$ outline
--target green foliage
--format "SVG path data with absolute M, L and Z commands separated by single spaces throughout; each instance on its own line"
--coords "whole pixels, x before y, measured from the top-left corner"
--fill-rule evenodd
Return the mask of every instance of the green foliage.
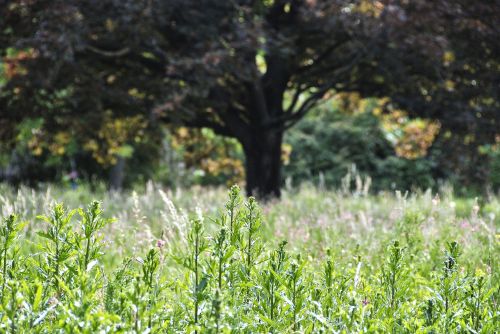
M 230 138 L 218 135 L 213 131 L 207 128 L 199 129 L 190 129 L 183 127 L 178 128 L 172 128 L 169 134 L 169 139 L 172 158 L 177 158 L 177 165 L 171 164 L 169 166 L 171 174 L 185 174 L 177 180 L 177 183 L 187 186 L 191 184 L 209 185 L 222 184 L 232 184 L 240 182 L 244 178 L 243 155 L 242 148 L 238 141 Z M 183 165 L 184 170 L 180 170 L 179 165 Z
M 247 154 L 249 194 L 279 195 L 282 134 L 334 94 L 356 93 L 361 97 L 383 97 L 393 106 L 380 113 L 404 114 L 407 122 L 391 133 L 400 155 L 416 158 L 415 152 L 426 153 L 438 129 L 442 130 L 442 165 L 471 180 L 482 179 L 489 171 L 476 168 L 479 163 L 477 147 L 497 142 L 500 103 L 498 88 L 500 51 L 497 24 L 500 5 L 497 0 L 458 1 L 453 0 L 413 1 L 280 0 L 240 1 L 202 0 L 136 1 L 103 0 L 90 3 L 79 0 L 65 0 L 63 7 L 59 1 L 15 1 L 0 7 L 0 141 L 10 143 L 5 152 L 10 153 L 18 135 L 24 136 L 29 120 L 44 119 L 36 140 L 30 143 L 33 153 L 42 155 L 34 168 L 27 169 L 25 175 L 33 180 L 56 179 L 58 175 L 41 176 L 32 173 L 45 163 L 60 166 L 57 172 L 68 168 L 67 160 L 75 159 L 79 171 L 102 178 L 122 158 L 127 158 L 134 175 L 150 176 L 161 149 L 162 125 L 183 125 L 190 128 L 209 128 L 194 145 L 185 145 L 183 155 L 193 148 L 204 151 L 198 181 L 205 184 L 239 180 L 244 168 L 238 158 Z M 427 171 L 434 166 L 423 159 L 414 164 L 403 160 L 387 161 L 386 144 L 378 134 L 366 133 L 371 127 L 337 123 L 330 130 L 326 124 L 318 124 L 314 132 L 322 136 L 319 145 L 300 135 L 295 146 L 304 164 L 290 172 L 297 179 L 305 179 L 300 167 L 310 168 L 314 177 L 325 170 L 334 184 L 354 160 L 362 172 L 373 176 L 385 174 L 397 188 L 409 188 L 414 182 L 425 188 L 430 184 Z M 229 147 L 232 159 L 223 160 L 217 152 L 221 140 Z M 315 157 L 301 157 L 310 147 Z M 229 141 L 214 137 L 214 133 L 233 138 Z M 327 156 L 332 147 L 336 154 Z
M 372 185 L 375 190 L 388 189 L 410 189 L 414 186 L 426 189 L 435 185 L 432 175 L 434 162 L 428 158 L 420 158 L 411 160 L 396 156 L 392 144 L 387 140 L 382 128 L 380 120 L 370 112 L 365 112 L 354 115 L 346 115 L 328 106 L 305 118 L 294 130 L 289 132 L 286 140 L 292 147 L 290 162 L 285 168 L 285 177 L 290 177 L 296 184 L 306 181 L 318 183 L 320 178 L 328 186 L 339 186 L 342 179 L 354 164 L 361 175 L 369 175 L 373 181 Z
M 13 270 L 15 270 L 15 265 L 16 251 L 11 251 L 11 249 L 18 236 L 18 234 L 24 225 L 20 223 L 19 224 L 17 216 L 11 214 L 3 221 L 0 228 L 0 232 L 1 244 L 0 253 L 2 257 L 0 263 L 2 266 L 2 286 L 1 290 L 2 294 L 2 303 L 4 300 L 5 292 L 5 288 L 7 283 L 8 275 L 8 271 L 9 269 L 11 279 L 13 276 Z
M 2 282 L 0 310 L 1 331 L 9 333 L 25 332 L 124 333 L 184 332 L 189 333 L 273 333 L 317 333 L 334 332 L 357 333 L 493 333 L 498 327 L 498 268 L 491 260 L 485 272 L 479 263 L 468 261 L 463 265 L 460 259 L 465 249 L 456 241 L 427 246 L 422 235 L 428 211 L 409 210 L 398 219 L 394 235 L 399 241 L 389 242 L 382 232 L 378 237 L 382 246 L 380 254 L 364 253 L 359 245 L 343 249 L 297 248 L 296 240 L 276 242 L 276 237 L 264 234 L 269 223 L 253 197 L 243 202 L 239 187 L 233 186 L 223 209 L 210 220 L 199 215 L 186 222 L 187 234 L 180 229 L 176 237 L 136 251 L 133 257 L 124 257 L 122 264 L 112 271 L 105 257 L 106 251 L 115 254 L 116 240 L 105 246 L 103 238 L 118 238 L 107 234 L 114 230 L 120 233 L 103 213 L 100 202 L 93 201 L 86 209 L 68 210 L 61 204 L 55 204 L 48 215 L 38 217 L 47 223 L 43 230 L 30 224 L 26 228 L 16 215 L 7 215 L 0 227 Z M 498 255 L 498 240 L 483 244 L 483 251 Z M 40 230 L 28 240 L 22 229 Z M 142 214 L 138 205 L 134 210 L 138 218 Z M 135 254 L 149 248 L 143 258 Z M 141 218 L 142 229 L 146 229 L 145 218 Z M 330 233 L 327 227 L 323 227 L 323 233 Z M 175 225 L 183 220 L 177 216 Z

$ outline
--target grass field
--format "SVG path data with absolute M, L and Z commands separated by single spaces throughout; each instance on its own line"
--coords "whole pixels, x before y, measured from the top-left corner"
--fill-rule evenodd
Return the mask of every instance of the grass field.
M 363 189 L 330 191 L 307 187 L 285 190 L 282 200 L 259 205 L 242 197 L 237 190 L 199 188 L 171 191 L 148 183 L 142 191 L 113 193 L 81 187 L 75 190 L 56 188 L 33 189 L 0 187 L 0 201 L 2 220 L 0 234 L 1 332 L 16 333 L 182 333 L 186 332 L 209 333 L 493 333 L 500 327 L 499 309 L 500 199 L 497 195 L 474 199 L 455 198 L 451 190 L 443 188 L 439 195 L 428 192 L 407 194 L 395 193 L 367 194 Z

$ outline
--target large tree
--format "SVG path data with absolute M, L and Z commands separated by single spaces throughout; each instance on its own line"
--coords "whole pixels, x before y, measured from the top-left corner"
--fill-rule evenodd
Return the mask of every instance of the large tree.
M 9 124 L 26 116 L 41 115 L 51 123 L 71 127 L 82 124 L 90 137 L 106 112 L 117 118 L 140 114 L 153 127 L 164 122 L 211 128 L 219 134 L 236 138 L 242 145 L 246 158 L 246 184 L 248 193 L 263 196 L 279 196 L 281 180 L 281 146 L 284 132 L 333 92 L 357 91 L 366 96 L 387 96 L 396 104 L 414 114 L 441 120 L 444 129 L 452 129 L 455 135 L 472 134 L 477 142 L 491 142 L 498 131 L 499 31 L 500 1 L 445 0 L 381 1 L 351 0 L 121 0 L 31 0 L 27 1 L 8 1 L 0 7 L 0 51 L 4 57 L 8 48 L 26 52 L 18 66 L 24 69 L 10 79 L 1 98 L 2 115 L 0 121 Z M 40 102 L 59 94 L 66 91 L 64 108 L 49 111 Z

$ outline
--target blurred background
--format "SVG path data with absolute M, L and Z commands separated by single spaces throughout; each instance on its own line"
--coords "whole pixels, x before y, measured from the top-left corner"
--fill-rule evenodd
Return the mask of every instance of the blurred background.
M 342 186 L 346 174 L 361 176 L 373 191 L 438 188 L 442 183 L 452 184 L 457 192 L 469 193 L 499 190 L 500 184 L 500 2 L 483 0 L 388 1 L 293 0 L 125 0 L 121 1 L 103 0 L 21 0 L 0 2 L 0 181 L 33 186 L 51 182 L 74 188 L 84 184 L 113 188 L 134 187 L 151 180 L 172 187 L 243 184 L 250 195 L 279 196 L 281 187 L 311 183 L 325 188 Z

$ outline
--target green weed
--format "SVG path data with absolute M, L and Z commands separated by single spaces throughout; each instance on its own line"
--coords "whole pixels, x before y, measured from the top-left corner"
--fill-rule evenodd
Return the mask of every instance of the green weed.
M 0 260 L 1 276 L 0 331 L 9 333 L 349 333 L 494 333 L 499 327 L 499 282 L 495 258 L 500 254 L 498 236 L 489 236 L 496 228 L 476 214 L 468 222 L 480 235 L 474 238 L 460 231 L 451 210 L 432 204 L 419 210 L 423 200 L 396 198 L 395 210 L 386 215 L 372 210 L 375 199 L 357 197 L 357 204 L 343 198 L 344 208 L 323 202 L 323 213 L 334 213 L 344 219 L 344 225 L 329 226 L 328 217 L 317 216 L 316 226 L 307 221 L 290 223 L 286 232 L 280 220 L 290 216 L 310 218 L 320 210 L 311 193 L 306 196 L 309 208 L 286 198 L 278 206 L 284 207 L 278 216 L 271 207 L 260 208 L 254 198 L 243 200 L 238 187 L 232 187 L 223 210 L 212 210 L 210 217 L 195 215 L 192 219 L 169 203 L 170 215 L 162 214 L 164 227 L 156 230 L 161 239 L 138 248 L 140 234 L 132 234 L 142 226 L 129 224 L 150 224 L 147 229 L 155 232 L 155 212 L 162 209 L 160 205 L 135 195 L 135 206 L 130 215 L 120 214 L 116 220 L 111 220 L 99 202 L 93 201 L 85 208 L 69 210 L 62 204 L 55 204 L 36 220 L 34 208 L 6 215 L 0 226 Z M 308 236 L 312 230 L 322 232 L 315 246 Z M 348 209 L 354 206 L 359 209 L 357 226 Z M 392 216 L 392 231 L 380 218 Z

